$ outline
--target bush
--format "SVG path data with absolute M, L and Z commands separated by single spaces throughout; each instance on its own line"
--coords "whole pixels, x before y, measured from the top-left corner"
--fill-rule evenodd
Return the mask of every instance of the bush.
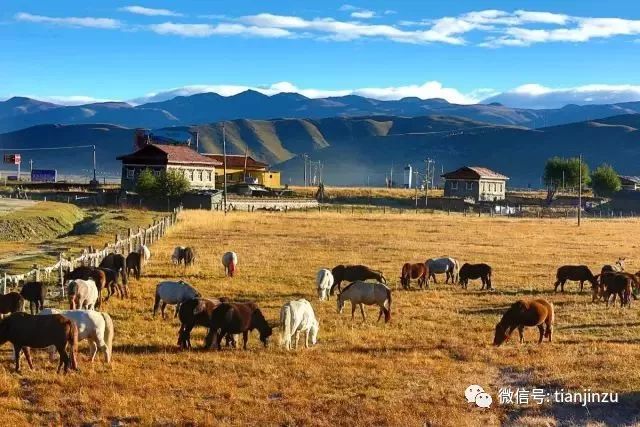
M 591 175 L 591 184 L 594 194 L 601 196 L 608 197 L 621 189 L 621 181 L 616 171 L 608 164 L 603 164 L 595 169 Z
M 182 196 L 190 190 L 190 183 L 186 177 L 181 172 L 174 170 L 170 170 L 162 174 L 158 180 L 158 190 L 160 194 L 169 198 L 177 198 Z
M 136 192 L 144 198 L 155 198 L 158 194 L 158 178 L 154 175 L 152 170 L 147 168 L 140 173 L 136 182 Z

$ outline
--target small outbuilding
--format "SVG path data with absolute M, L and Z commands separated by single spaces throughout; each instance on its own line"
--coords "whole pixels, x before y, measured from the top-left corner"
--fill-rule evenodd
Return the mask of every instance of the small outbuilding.
M 629 176 L 621 175 L 619 177 L 621 182 L 622 190 L 636 191 L 640 190 L 640 176 Z
M 471 167 L 465 166 L 453 171 L 440 175 L 445 179 L 444 188 L 444 196 L 449 197 L 472 198 L 476 201 L 496 201 L 505 199 L 506 189 L 506 181 L 510 179 L 506 176 L 484 167 L 473 166 Z
M 227 154 L 226 159 L 227 181 L 228 185 L 233 184 L 259 184 L 269 188 L 277 188 L 281 187 L 280 172 L 272 170 L 267 163 L 259 161 L 248 155 L 237 155 Z M 218 162 L 223 166 L 224 158 L 224 154 L 219 154 L 203 153 L 203 155 Z M 223 167 L 219 167 L 216 173 L 216 179 L 219 186 L 223 186 L 224 178 Z

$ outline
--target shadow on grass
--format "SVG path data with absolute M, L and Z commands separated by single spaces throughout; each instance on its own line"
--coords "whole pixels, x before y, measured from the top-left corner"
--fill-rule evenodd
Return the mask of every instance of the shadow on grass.
M 582 329 L 605 328 L 618 328 L 621 326 L 627 327 L 640 326 L 640 322 L 634 322 L 632 323 L 625 323 L 621 324 L 609 323 L 587 324 L 571 325 L 563 326 L 556 329 L 560 330 L 567 330 Z
M 176 345 L 175 346 L 159 345 L 155 344 L 129 345 L 124 345 L 116 345 L 112 348 L 114 353 L 131 354 L 155 354 L 166 353 L 173 354 L 181 352 L 180 348 Z

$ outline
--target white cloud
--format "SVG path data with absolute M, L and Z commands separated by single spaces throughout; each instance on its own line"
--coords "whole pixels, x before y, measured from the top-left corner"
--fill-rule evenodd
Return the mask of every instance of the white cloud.
M 368 10 L 359 10 L 351 13 L 350 16 L 354 18 L 361 19 L 370 19 L 376 17 L 376 13 L 374 11 Z
M 528 108 L 560 108 L 568 104 L 586 105 L 591 104 L 607 104 L 636 101 L 640 101 L 640 85 L 618 85 L 594 84 L 565 88 L 551 88 L 537 84 L 526 84 L 484 100 L 483 102 L 499 102 L 509 107 Z
M 156 33 L 164 35 L 177 35 L 187 37 L 207 37 L 215 35 L 235 35 L 252 36 L 268 38 L 275 38 L 286 37 L 292 35 L 289 31 L 279 28 L 252 26 L 247 26 L 235 23 L 222 23 L 214 25 L 206 24 L 187 24 L 168 22 L 158 24 L 149 25 L 150 30 Z
M 166 9 L 153 8 L 149 8 L 141 6 L 135 5 L 127 6 L 118 9 L 121 11 L 142 15 L 149 16 L 173 16 L 175 17 L 183 15 L 174 11 Z
M 108 18 L 82 17 L 53 17 L 38 15 L 27 13 L 17 13 L 14 18 L 18 21 L 50 24 L 75 27 L 85 27 L 105 29 L 118 29 L 121 25 L 120 21 Z

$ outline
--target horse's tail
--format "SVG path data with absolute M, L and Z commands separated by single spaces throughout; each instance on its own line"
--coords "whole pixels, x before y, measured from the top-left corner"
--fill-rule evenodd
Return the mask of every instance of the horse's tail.
M 113 342 L 114 334 L 114 328 L 113 324 L 112 319 L 109 314 L 104 312 L 100 312 L 104 320 L 105 324 L 104 337 L 104 341 L 106 345 L 106 353 L 107 363 L 111 363 Z
M 552 334 L 551 333 L 552 327 L 555 321 L 555 313 L 554 306 L 552 302 L 549 302 L 549 314 L 547 320 L 547 327 L 545 332 L 545 336 L 548 337 Z
M 459 264 L 457 260 L 455 259 L 453 259 L 454 267 L 454 272 L 453 270 L 454 278 L 454 283 L 458 282 L 459 280 Z
M 70 321 L 71 328 L 67 335 L 67 344 L 69 348 L 69 355 L 72 369 L 77 370 L 77 361 L 78 339 L 78 328 L 74 321 Z
M 232 277 L 234 276 L 235 268 L 235 263 L 233 259 L 231 259 L 228 268 L 229 276 Z
M 392 302 L 391 289 L 387 287 L 386 289 L 387 297 L 387 311 L 385 314 L 385 321 L 388 322 L 391 318 L 391 304 Z
M 291 308 L 288 304 L 282 307 L 280 318 L 281 336 L 281 345 L 285 346 L 285 349 L 290 349 L 291 345 L 291 329 L 292 317 Z

